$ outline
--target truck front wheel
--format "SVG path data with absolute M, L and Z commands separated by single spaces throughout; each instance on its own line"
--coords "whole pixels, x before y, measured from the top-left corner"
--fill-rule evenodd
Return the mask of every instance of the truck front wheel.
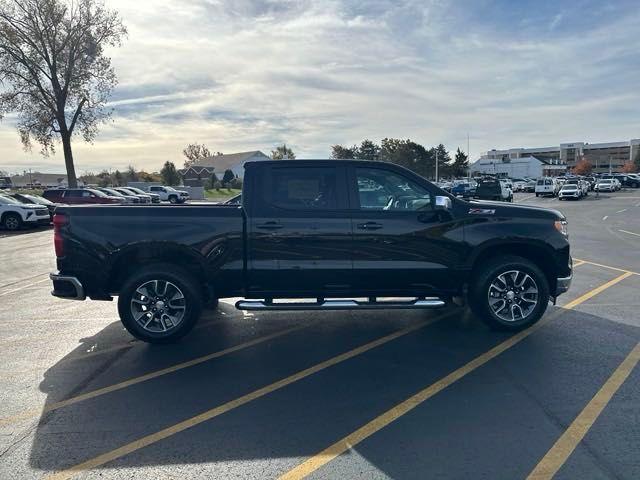
M 501 330 L 518 331 L 526 328 L 538 321 L 546 310 L 549 300 L 549 285 L 545 275 L 535 264 L 524 258 L 511 255 L 493 259 L 482 264 L 478 269 L 469 290 L 469 303 L 473 312 L 492 328 Z
M 119 315 L 125 327 L 134 337 L 149 343 L 172 343 L 183 337 L 195 326 L 201 313 L 203 298 L 202 292 L 193 276 L 175 265 L 155 264 L 142 269 L 128 278 L 120 293 L 118 300 Z

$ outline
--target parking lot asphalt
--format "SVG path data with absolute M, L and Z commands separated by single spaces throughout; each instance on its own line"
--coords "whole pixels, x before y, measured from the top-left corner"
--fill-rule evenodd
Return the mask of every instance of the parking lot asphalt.
M 433 311 L 297 312 L 242 313 L 233 308 L 234 299 L 222 301 L 218 310 L 206 312 L 196 330 L 177 345 L 152 346 L 134 340 L 120 325 L 114 302 L 73 302 L 51 298 L 47 274 L 55 268 L 51 230 L 0 233 L 0 304 L 2 308 L 0 390 L 0 478 L 345 478 L 640 479 L 640 297 L 640 190 L 629 190 L 571 202 L 517 193 L 515 202 L 559 209 L 567 216 L 575 266 L 574 285 L 537 325 L 517 334 L 491 331 L 461 307 Z

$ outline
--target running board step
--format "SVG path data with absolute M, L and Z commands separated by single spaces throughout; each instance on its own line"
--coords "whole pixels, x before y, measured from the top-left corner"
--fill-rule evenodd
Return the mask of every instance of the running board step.
M 263 311 L 270 310 L 352 310 L 379 309 L 427 309 L 444 307 L 446 305 L 444 301 L 438 298 L 426 298 L 407 301 L 383 301 L 379 302 L 375 301 L 339 300 L 324 300 L 317 302 L 282 302 L 276 303 L 268 301 L 258 300 L 241 300 L 235 303 L 236 308 L 240 310 L 251 311 L 259 310 Z

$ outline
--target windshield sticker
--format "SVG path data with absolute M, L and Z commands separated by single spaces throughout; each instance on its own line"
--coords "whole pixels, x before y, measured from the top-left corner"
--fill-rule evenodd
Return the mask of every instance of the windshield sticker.
M 495 209 L 474 208 L 471 208 L 468 213 L 471 214 L 479 214 L 494 215 L 495 213 Z

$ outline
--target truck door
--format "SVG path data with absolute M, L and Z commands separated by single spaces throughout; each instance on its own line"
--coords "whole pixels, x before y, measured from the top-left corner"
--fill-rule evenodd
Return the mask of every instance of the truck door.
M 346 174 L 343 166 L 324 166 L 302 161 L 294 167 L 288 162 L 282 166 L 275 164 L 257 166 L 252 177 L 254 192 L 248 217 L 248 284 L 250 296 L 307 296 L 311 297 L 337 295 L 350 289 L 352 268 L 351 253 L 352 241 L 351 222 L 347 208 L 346 191 Z
M 349 187 L 354 237 L 353 251 L 354 273 L 354 288 L 359 291 L 376 291 L 378 295 L 395 296 L 418 296 L 456 288 L 455 267 L 459 264 L 463 242 L 462 226 L 454 221 L 451 212 L 434 208 L 435 192 L 430 191 L 426 181 L 406 176 L 402 173 L 385 167 L 368 166 L 354 167 L 349 170 Z

